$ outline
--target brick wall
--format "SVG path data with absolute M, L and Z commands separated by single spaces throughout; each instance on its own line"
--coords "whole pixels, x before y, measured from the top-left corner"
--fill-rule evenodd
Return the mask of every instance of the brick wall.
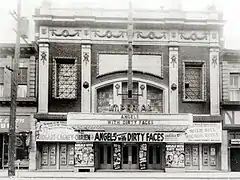
M 49 70 L 49 112 L 80 112 L 81 108 L 81 81 L 81 60 L 80 62 L 81 56 L 81 45 L 79 44 L 72 44 L 54 43 L 50 43 L 50 49 L 49 63 L 50 61 Z M 77 58 L 77 90 L 77 100 L 60 100 L 52 98 L 52 78 L 53 58 L 56 57 L 72 57 Z
M 184 113 L 203 114 L 209 114 L 210 112 L 210 85 L 209 76 L 210 72 L 209 63 L 209 48 L 201 47 L 180 47 L 179 50 L 179 113 Z M 184 102 L 182 101 L 183 95 L 182 91 L 183 81 L 182 66 L 183 60 L 198 60 L 205 61 L 206 65 L 206 102 Z

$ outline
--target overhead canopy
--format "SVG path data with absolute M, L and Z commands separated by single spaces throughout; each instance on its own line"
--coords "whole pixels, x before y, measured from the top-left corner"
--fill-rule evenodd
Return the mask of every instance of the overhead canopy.
M 123 131 L 128 132 L 133 131 L 137 132 L 156 131 L 185 131 L 188 127 L 192 125 L 193 121 L 193 117 L 192 114 L 147 114 L 138 113 L 128 114 L 111 114 L 89 113 L 68 113 L 67 118 L 67 124 L 78 130 L 100 130 L 112 132 L 113 130 L 119 132 Z

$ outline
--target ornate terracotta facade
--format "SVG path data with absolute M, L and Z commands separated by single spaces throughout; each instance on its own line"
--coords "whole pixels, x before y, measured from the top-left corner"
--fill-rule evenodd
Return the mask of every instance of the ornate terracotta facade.
M 45 160 L 36 165 L 41 169 L 71 169 L 76 171 L 106 169 L 156 169 L 160 171 L 189 170 L 221 170 L 221 157 L 220 153 L 222 140 L 220 115 L 219 98 L 219 57 L 220 41 L 223 23 L 220 12 L 205 12 L 199 13 L 179 11 L 178 16 L 171 11 L 142 11 L 134 10 L 133 53 L 132 59 L 133 79 L 133 86 L 132 97 L 129 99 L 127 85 L 128 80 L 127 73 L 129 64 L 128 57 L 128 37 L 129 33 L 126 27 L 128 24 L 126 11 L 113 12 L 106 9 L 102 10 L 96 9 L 77 11 L 75 15 L 69 15 L 66 10 L 59 10 L 57 15 L 55 10 L 46 7 L 39 10 L 35 17 L 36 26 L 38 30 L 37 37 L 39 45 L 39 58 L 43 61 L 39 66 L 39 84 L 42 80 L 46 83 L 43 91 L 39 91 L 39 111 L 36 116 L 39 124 L 55 119 L 55 121 L 65 121 L 65 125 L 60 128 L 56 123 L 46 124 L 49 135 L 36 141 L 40 152 L 42 147 L 53 153 L 39 154 L 39 158 Z M 65 128 L 72 127 L 74 132 L 67 137 L 58 135 Z M 73 145 L 76 163 L 72 164 L 72 149 Z M 197 123 L 198 117 L 207 119 L 205 123 Z M 100 21 L 99 10 L 105 19 L 107 23 Z M 89 20 L 85 13 L 90 13 L 95 20 Z M 216 133 L 209 134 L 209 127 Z M 211 136 L 211 142 L 204 136 Z M 61 15 L 66 15 L 66 19 L 61 19 Z M 203 131 L 201 135 L 196 130 Z M 80 151 L 78 147 L 85 147 Z M 184 153 L 188 154 L 185 160 Z M 195 147 L 193 143 L 199 143 Z M 184 147 L 188 147 L 185 153 Z M 45 16 L 51 19 L 46 20 Z M 70 27 L 69 22 L 73 22 Z M 181 28 L 177 25 L 181 23 Z M 49 141 L 53 143 L 45 143 Z

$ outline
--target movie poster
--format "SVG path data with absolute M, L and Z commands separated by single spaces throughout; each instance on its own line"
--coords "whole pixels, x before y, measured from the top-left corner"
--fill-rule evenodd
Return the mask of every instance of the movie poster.
M 147 169 L 147 145 L 145 142 L 144 144 L 140 144 L 139 155 L 139 168 L 140 170 L 144 170 Z
M 113 169 L 117 170 L 120 169 L 121 169 L 121 144 L 115 143 L 113 145 Z
M 94 155 L 93 144 L 87 143 L 82 143 L 78 144 L 75 144 L 75 165 L 78 166 L 94 166 Z
M 167 144 L 166 147 L 166 167 L 175 168 L 184 167 L 184 157 L 185 159 L 184 150 L 184 145 L 182 144 Z

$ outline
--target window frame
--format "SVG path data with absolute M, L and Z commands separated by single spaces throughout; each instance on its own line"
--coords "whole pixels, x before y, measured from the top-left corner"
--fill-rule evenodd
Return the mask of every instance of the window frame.
M 229 101 L 238 101 L 236 102 L 240 101 L 240 94 L 239 95 L 239 99 L 235 100 L 237 99 L 233 100 L 231 97 L 231 92 L 234 91 L 239 91 L 239 94 L 240 92 L 240 73 L 236 72 L 230 72 L 229 75 L 229 91 L 228 89 L 229 97 Z M 238 86 L 236 87 L 232 85 L 231 84 L 231 77 L 237 77 L 238 79 Z
M 75 57 L 54 57 L 53 59 L 52 76 L 52 97 L 55 99 L 60 99 L 75 100 L 77 99 L 78 89 L 77 82 L 79 82 L 78 74 L 77 69 L 77 64 L 76 66 L 77 60 L 77 58 Z M 59 97 L 58 94 L 58 89 L 57 76 L 58 74 L 57 69 L 57 65 L 60 64 L 68 64 L 66 63 L 59 63 L 56 61 L 62 61 L 60 60 L 64 61 L 69 60 L 69 61 L 71 60 L 75 63 L 73 63 L 75 68 L 76 78 L 76 82 L 75 89 L 76 93 L 74 98 L 63 97 Z
M 4 70 L 3 71 L 3 72 L 2 76 L 3 80 L 4 81 L 0 82 L 0 86 L 2 86 L 0 89 L 2 92 L 0 92 L 0 97 L 4 97 L 4 84 L 5 76 L 4 78 L 5 74 L 5 67 L 0 67 L 0 69 Z M 1 77 L 1 73 L 0 75 Z
M 29 78 L 30 70 L 28 66 L 28 64 L 24 63 L 24 64 L 19 66 L 18 70 L 18 74 L 20 71 L 20 69 L 26 69 L 27 73 L 26 74 L 26 83 L 22 84 L 24 83 L 20 83 L 19 85 L 19 81 L 18 79 L 17 86 L 17 92 L 20 84 L 20 86 L 23 85 L 27 87 L 27 91 L 26 96 L 24 96 L 22 97 L 17 95 L 17 98 L 21 98 L 20 99 L 24 98 L 28 98 L 29 96 L 29 87 L 30 89 L 29 84 L 30 86 L 29 81 L 30 83 Z
M 183 95 L 182 98 L 183 102 L 205 102 L 206 100 L 206 65 L 205 61 L 197 60 L 183 60 L 182 79 L 183 79 L 182 88 Z M 202 68 L 202 72 L 201 87 L 201 98 L 199 99 L 187 99 L 185 95 L 186 94 L 186 90 L 185 86 L 186 82 L 185 74 L 186 76 L 185 70 L 186 72 L 186 66 L 198 66 Z

